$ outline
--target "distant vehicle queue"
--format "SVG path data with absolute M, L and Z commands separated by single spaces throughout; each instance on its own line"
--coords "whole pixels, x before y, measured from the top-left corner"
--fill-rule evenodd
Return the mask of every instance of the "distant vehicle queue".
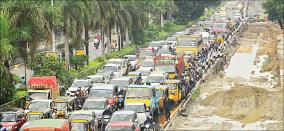
M 70 130 L 74 131 L 117 130 L 127 130 L 131 131 L 150 130 L 159 130 L 159 124 L 157 120 L 162 111 L 166 113 L 166 120 L 170 120 L 170 109 L 184 100 L 195 86 L 197 81 L 202 80 L 203 73 L 218 59 L 227 59 L 223 53 L 227 45 L 227 38 L 242 20 L 242 9 L 232 8 L 233 5 L 226 5 L 214 14 L 209 20 L 199 21 L 196 24 L 182 32 L 177 32 L 166 40 L 149 42 L 148 47 L 137 49 L 136 53 L 127 55 L 121 58 L 110 59 L 106 63 L 98 72 L 83 79 L 75 79 L 72 84 L 66 91 L 64 96 L 60 96 L 61 92 L 59 90 L 55 76 L 32 77 L 29 81 L 27 99 L 24 109 L 9 109 L 1 110 L 1 121 L 0 125 L 1 131 L 14 131 L 18 130 L 22 131 L 37 130 L 48 130 L 65 131 Z

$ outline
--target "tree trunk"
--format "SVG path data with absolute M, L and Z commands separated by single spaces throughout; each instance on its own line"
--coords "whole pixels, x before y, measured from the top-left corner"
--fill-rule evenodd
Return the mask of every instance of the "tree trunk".
M 101 44 L 100 47 L 101 45 L 101 49 L 102 51 L 101 52 L 103 56 L 105 53 L 104 40 L 104 35 L 103 26 L 101 24 L 101 42 L 100 40 Z
M 64 37 L 65 39 L 64 44 L 65 58 L 66 68 L 69 69 L 69 39 L 68 41 L 69 37 L 68 39 L 68 34 L 66 30 L 66 28 L 64 32 Z
M 277 20 L 281 28 L 282 30 L 283 28 L 283 22 L 281 20 Z
M 108 27 L 108 31 L 107 44 L 107 53 L 110 53 L 111 51 L 112 42 L 111 39 L 111 26 Z
M 163 15 L 164 14 L 160 13 L 161 23 L 161 28 L 165 27 L 164 26 L 164 20 Z
M 118 28 L 120 27 L 116 28 L 117 42 L 118 46 L 118 50 L 122 49 L 121 48 L 121 46 L 120 35 L 121 37 L 120 32 L 120 28 Z M 116 27 L 117 27 L 117 26 L 116 25 Z
M 86 54 L 89 58 L 89 37 L 90 39 L 89 34 L 89 29 L 86 25 L 84 28 L 85 30 L 85 34 L 84 32 L 85 38 L 85 42 L 86 40 L 85 46 L 86 50 Z M 87 64 L 88 66 L 89 64 L 89 59 L 88 57 Z
M 125 44 L 129 44 L 129 36 L 128 27 L 126 27 L 125 30 Z

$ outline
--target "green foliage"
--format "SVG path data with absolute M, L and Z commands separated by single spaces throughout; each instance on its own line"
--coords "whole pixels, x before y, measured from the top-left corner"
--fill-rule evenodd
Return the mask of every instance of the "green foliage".
M 0 96 L 0 105 L 1 105 L 9 101 L 13 98 L 15 91 L 14 81 L 13 77 L 10 73 L 7 68 L 3 66 L 3 68 L 0 64 L 0 69 L 1 73 L 0 78 L 0 87 L 1 91 Z
M 86 65 L 88 60 L 88 56 L 86 55 L 81 55 L 77 56 L 79 55 L 75 55 L 71 57 L 71 59 L 70 63 L 73 68 L 75 68 L 75 70 L 78 70 L 79 69 L 85 65 Z
M 56 76 L 60 83 L 63 83 L 66 78 L 70 77 L 70 73 L 69 72 L 65 67 L 65 63 L 57 58 L 52 56 L 48 56 L 48 57 L 43 54 L 37 54 L 33 60 L 29 62 L 29 66 L 33 71 L 35 76 Z
M 283 0 L 266 0 L 263 4 L 264 10 L 265 8 L 265 13 L 269 14 L 268 15 L 269 20 L 273 21 L 277 21 L 282 29 L 283 29 L 284 19 L 284 4 Z
M 216 6 L 220 4 L 220 0 L 175 0 L 174 2 L 178 8 L 179 10 L 173 15 L 176 17 L 177 21 L 177 23 L 181 24 L 185 24 L 189 21 L 193 20 L 197 20 L 201 15 L 202 17 L 205 7 L 212 7 Z

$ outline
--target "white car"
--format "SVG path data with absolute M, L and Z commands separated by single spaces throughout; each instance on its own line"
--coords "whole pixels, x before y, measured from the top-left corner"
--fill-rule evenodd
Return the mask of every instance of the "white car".
M 158 84 L 162 83 L 166 81 L 166 73 L 165 73 L 161 71 L 155 71 L 151 73 L 146 79 L 146 83 L 149 83 L 153 86 L 160 85 Z
M 150 70 L 153 71 L 155 67 L 155 61 L 151 58 L 147 59 L 146 59 L 141 62 L 140 69 L 146 70 Z
M 110 82 L 106 79 L 105 78 L 104 76 L 100 75 L 96 74 L 98 75 L 90 75 L 86 77 L 86 79 L 90 79 L 90 80 L 92 84 L 95 83 L 106 83 Z
M 140 125 L 143 125 L 149 114 L 150 113 L 146 112 L 146 107 L 145 103 L 141 102 L 129 102 L 131 103 L 127 103 L 125 106 L 124 110 L 127 111 L 132 111 L 136 112 L 137 116 L 138 116 L 138 120 Z
M 105 78 L 110 80 L 111 79 L 115 77 L 119 77 L 122 76 L 123 72 L 120 65 L 118 64 L 107 64 L 105 65 L 104 65 L 102 69 L 98 71 L 97 75 L 103 75 Z
M 126 55 L 125 54 L 124 59 L 128 59 L 130 62 L 132 72 L 133 71 L 137 69 L 138 69 L 138 60 L 136 55 Z
M 72 84 L 68 89 L 66 92 L 66 95 L 69 96 L 75 96 L 75 94 L 78 88 L 81 87 L 82 90 L 88 91 L 91 86 L 91 81 L 88 79 L 75 79 Z
M 117 59 L 112 59 L 108 60 L 106 64 L 108 65 L 109 64 L 116 64 L 117 66 L 117 63 L 120 67 L 123 74 L 123 75 L 128 73 L 129 72 L 131 68 L 130 65 L 130 61 L 127 59 L 115 58 Z

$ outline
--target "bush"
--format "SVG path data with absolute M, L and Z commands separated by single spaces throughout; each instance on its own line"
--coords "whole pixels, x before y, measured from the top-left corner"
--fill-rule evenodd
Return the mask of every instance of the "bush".
M 86 55 L 78 55 L 80 56 L 76 55 L 74 56 L 72 56 L 70 60 L 70 63 L 73 68 L 75 68 L 75 70 L 77 70 L 81 68 L 82 67 L 87 64 L 88 58 L 88 56 Z

